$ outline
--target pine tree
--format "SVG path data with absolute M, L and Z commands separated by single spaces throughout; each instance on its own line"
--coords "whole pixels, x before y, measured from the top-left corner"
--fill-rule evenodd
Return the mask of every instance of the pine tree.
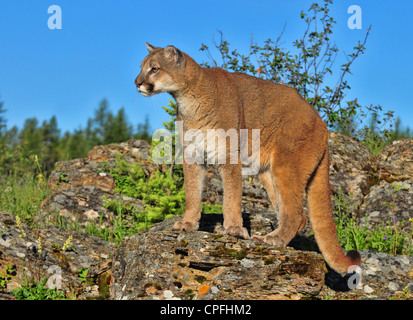
M 148 115 L 146 115 L 144 123 L 139 123 L 137 126 L 137 132 L 134 136 L 134 139 L 138 139 L 143 140 L 150 142 L 151 142 L 152 138 L 150 132 L 149 118 Z
M 410 133 L 410 129 L 411 128 L 407 127 L 404 129 L 402 129 L 400 116 L 398 117 L 395 122 L 395 128 L 392 134 L 391 139 L 391 140 L 402 139 L 411 139 L 413 138 L 413 134 Z
M 29 158 L 32 156 L 36 155 L 40 158 L 42 158 L 42 150 L 41 145 L 43 136 L 41 131 L 38 126 L 38 120 L 35 118 L 30 118 L 25 120 L 25 123 L 23 128 L 20 132 L 18 137 L 22 146 L 22 156 Z
M 171 99 L 169 99 L 169 102 L 167 107 L 163 106 L 162 107 L 169 115 L 171 120 L 167 122 L 163 122 L 164 127 L 169 131 L 169 132 L 174 133 L 175 129 L 175 123 L 178 110 L 178 108 L 176 102 Z
M 59 155 L 60 130 L 58 129 L 57 120 L 54 115 L 49 121 L 50 122 L 44 121 L 40 128 L 42 139 L 42 150 L 44 161 L 45 168 L 48 172 L 52 170 L 55 164 L 59 159 Z
M 4 104 L 4 103 L 0 101 L 0 140 L 3 136 L 4 137 L 7 126 L 6 127 L 7 122 L 6 118 L 1 115 L 7 111 L 3 108 Z
M 175 124 L 178 111 L 178 107 L 176 103 L 176 102 L 169 98 L 169 102 L 167 107 L 163 106 L 162 107 L 169 115 L 171 120 L 167 122 L 163 122 L 165 129 L 169 131 L 172 135 L 172 156 L 174 160 L 171 165 L 170 168 L 170 172 L 172 176 L 174 173 L 178 176 L 183 176 L 183 169 L 181 165 L 177 166 L 175 166 L 175 162 L 178 157 L 183 155 L 181 154 L 176 154 L 176 152 L 182 152 L 182 150 L 177 151 L 175 148 L 175 141 L 176 137 L 175 132 Z
M 122 142 L 131 139 L 132 135 L 132 128 L 130 124 L 128 124 L 124 108 L 121 108 L 116 116 L 111 113 L 109 113 L 106 119 L 104 126 L 104 138 L 103 140 L 105 144 L 116 143 Z
M 111 117 L 110 116 L 109 105 L 107 100 L 103 99 L 100 103 L 98 108 L 95 112 L 95 116 L 90 122 L 92 128 L 91 133 L 92 145 L 99 145 L 104 143 L 105 139 L 105 126 L 107 126 L 107 122 L 111 120 L 107 118 Z
M 76 129 L 73 134 L 65 135 L 64 139 L 66 140 L 65 147 L 62 153 L 67 159 L 71 159 L 82 158 L 86 157 L 88 152 L 90 149 L 89 145 L 90 143 L 86 138 L 83 129 Z
M 3 109 L 3 102 L 0 101 L 0 173 L 3 171 L 6 163 L 6 159 L 8 154 L 8 144 L 6 140 L 6 119 L 1 115 L 7 111 Z

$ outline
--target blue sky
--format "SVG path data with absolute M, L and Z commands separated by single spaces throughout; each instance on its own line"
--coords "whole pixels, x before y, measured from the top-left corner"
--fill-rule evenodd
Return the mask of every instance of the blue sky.
M 212 46 L 212 37 L 218 37 L 217 30 L 221 30 L 234 49 L 247 53 L 252 34 L 256 42 L 260 43 L 269 38 L 276 39 L 286 22 L 286 28 L 283 38 L 283 46 L 291 48 L 291 42 L 302 35 L 305 25 L 299 17 L 301 10 L 306 10 L 313 1 L 303 0 L 257 0 L 253 1 L 179 0 L 172 1 L 160 0 L 145 1 L 135 0 L 111 1 L 107 0 L 0 0 L 0 101 L 4 101 L 9 128 L 16 124 L 20 129 L 28 117 L 37 117 L 41 122 L 56 115 L 59 128 L 70 131 L 86 125 L 87 118 L 92 116 L 102 98 L 108 99 L 112 112 L 124 107 L 131 123 L 141 123 L 148 114 L 152 130 L 163 126 L 161 122 L 169 119 L 160 106 L 168 104 L 169 95 L 165 94 L 147 98 L 137 94 L 133 81 L 139 72 L 140 61 L 147 55 L 145 41 L 157 46 L 174 45 L 190 55 L 199 62 L 208 61 L 206 54 L 198 50 L 203 43 Z M 413 67 L 411 56 L 413 49 L 413 25 L 411 21 L 412 1 L 376 1 L 368 0 L 336 1 L 331 7 L 332 15 L 337 22 L 333 38 L 338 47 L 347 52 L 363 38 L 369 25 L 373 26 L 367 45 L 366 53 L 357 60 L 352 70 L 354 75 L 347 78 L 352 88 L 347 96 L 348 100 L 357 97 L 362 105 L 379 104 L 387 110 L 395 110 L 395 115 L 401 117 L 403 125 L 413 127 L 413 116 L 411 99 Z M 347 27 L 348 14 L 346 9 L 353 4 L 359 5 L 362 10 L 362 30 L 352 30 Z M 50 30 L 46 24 L 50 15 L 47 11 L 50 5 L 59 5 L 62 10 L 62 30 Z

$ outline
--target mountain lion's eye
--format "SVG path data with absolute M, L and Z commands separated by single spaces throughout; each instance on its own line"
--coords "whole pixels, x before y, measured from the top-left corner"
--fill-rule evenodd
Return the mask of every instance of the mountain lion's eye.
M 154 73 L 156 73 L 159 69 L 160 68 L 154 67 L 153 67 L 151 71 Z

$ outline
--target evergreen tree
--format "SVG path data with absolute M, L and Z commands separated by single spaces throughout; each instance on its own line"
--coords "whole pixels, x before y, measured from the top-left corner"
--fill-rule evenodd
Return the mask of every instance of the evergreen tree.
M 90 149 L 89 145 L 90 143 L 86 138 L 83 130 L 81 129 L 76 129 L 73 134 L 66 135 L 64 139 L 66 139 L 66 144 L 65 149 L 62 153 L 69 159 L 83 158 L 87 156 L 87 154 Z
M 104 124 L 104 135 L 103 140 L 104 144 L 116 143 L 126 141 L 132 138 L 132 128 L 130 124 L 128 124 L 124 108 L 121 108 L 115 117 L 112 113 L 108 113 L 106 120 Z
M 33 155 L 37 155 L 40 158 L 42 158 L 42 150 L 41 145 L 43 136 L 41 131 L 38 126 L 38 120 L 35 118 L 26 119 L 23 129 L 20 132 L 18 136 L 22 147 L 23 156 L 28 158 Z
M 169 131 L 169 132 L 174 133 L 175 129 L 175 123 L 178 109 L 176 102 L 171 99 L 169 99 L 169 102 L 167 107 L 163 106 L 161 107 L 169 114 L 170 118 L 170 121 L 166 122 L 163 122 L 164 127 Z
M 172 155 L 174 160 L 171 165 L 170 168 L 170 172 L 172 176 L 174 173 L 181 177 L 183 176 L 183 169 L 182 165 L 175 166 L 175 163 L 176 159 L 182 156 L 182 151 L 184 150 L 176 150 L 175 147 L 175 139 L 177 138 L 175 134 L 175 125 L 178 108 L 176 102 L 169 98 L 169 102 L 167 107 L 163 106 L 161 107 L 169 114 L 170 118 L 170 121 L 164 122 L 163 123 L 165 129 L 169 131 L 172 135 Z
M 391 140 L 402 139 L 413 139 L 413 134 L 410 133 L 410 129 L 411 128 L 407 127 L 404 129 L 402 129 L 400 116 L 399 118 L 396 119 L 395 124 L 395 128 L 392 134 L 391 139 Z
M 58 129 L 57 120 L 54 115 L 49 121 L 50 122 L 44 121 L 42 125 L 39 130 L 40 130 L 42 138 L 42 147 L 43 159 L 46 171 L 50 171 L 53 169 L 54 165 L 59 159 L 60 153 L 59 148 L 60 134 L 60 130 Z
M 7 121 L 5 117 L 1 116 L 7 111 L 3 108 L 4 103 L 0 101 L 0 141 L 2 137 L 4 137 L 7 125 L 6 127 L 6 125 Z
M 95 117 L 89 122 L 88 120 L 88 128 L 90 124 L 91 133 L 91 141 L 93 145 L 97 145 L 104 144 L 105 138 L 105 127 L 107 127 L 107 123 L 112 120 L 107 118 L 111 117 L 110 116 L 109 105 L 107 100 L 103 99 L 100 103 L 98 108 L 95 112 Z
M 150 131 L 149 119 L 148 115 L 146 115 L 144 123 L 139 123 L 137 126 L 137 132 L 134 136 L 134 139 L 138 139 L 143 140 L 150 142 L 151 142 L 152 138 Z

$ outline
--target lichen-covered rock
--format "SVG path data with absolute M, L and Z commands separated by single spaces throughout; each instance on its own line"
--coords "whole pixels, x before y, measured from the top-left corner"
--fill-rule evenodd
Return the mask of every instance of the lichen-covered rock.
M 258 244 L 249 240 L 239 239 L 223 234 L 222 222 L 216 214 L 202 215 L 200 230 L 193 233 L 179 233 L 170 231 L 171 227 L 179 217 L 172 218 L 155 225 L 149 230 L 125 239 L 119 247 L 114 250 L 112 268 L 113 283 L 110 289 L 110 299 L 183 299 L 220 299 L 224 300 L 245 299 L 263 300 L 274 299 L 350 299 L 354 300 L 367 299 L 391 299 L 395 298 L 412 299 L 413 283 L 413 256 L 400 256 L 370 251 L 362 251 L 361 273 L 357 274 L 340 275 L 327 267 L 321 255 L 317 252 L 298 250 L 291 248 L 278 248 L 267 245 Z M 256 218 L 244 216 L 252 229 L 266 226 L 266 218 L 260 215 Z
M 413 180 L 413 139 L 400 139 L 393 142 L 385 146 L 379 157 L 378 161 L 379 165 L 382 169 L 386 167 L 385 178 L 387 182 Z
M 184 299 L 294 299 L 312 298 L 318 295 L 324 285 L 325 263 L 321 256 L 314 252 L 306 252 L 260 245 L 250 240 L 242 240 L 217 232 L 198 231 L 193 233 L 178 233 L 170 231 L 159 231 L 159 228 L 152 228 L 147 232 L 143 232 L 124 240 L 113 256 L 112 273 L 114 280 L 111 290 L 111 299 L 165 299 L 169 298 Z M 206 215 L 206 220 L 214 215 Z
M 0 270 L 4 270 L 5 265 L 12 266 L 13 271 L 4 288 L 0 288 L 0 292 L 3 291 L 3 298 L 12 298 L 11 291 L 20 287 L 27 281 L 35 280 L 38 284 L 42 278 L 48 278 L 47 287 L 54 286 L 68 294 L 73 298 L 83 299 L 87 297 L 96 298 L 106 297 L 109 284 L 111 265 L 110 255 L 116 244 L 103 241 L 96 237 L 88 236 L 82 233 L 67 231 L 54 227 L 42 229 L 31 229 L 23 222 L 18 223 L 14 215 L 0 211 Z M 79 276 L 79 272 L 87 269 L 87 278 L 83 279 Z M 96 286 L 96 290 L 92 290 L 91 286 Z M 87 279 L 87 283 L 83 282 Z
M 360 218 L 361 225 L 378 226 L 390 223 L 395 219 L 400 227 L 400 230 L 410 232 L 412 231 L 410 219 L 413 218 L 413 180 L 404 180 L 406 181 L 389 183 L 385 181 L 381 181 L 378 185 L 373 186 L 360 208 L 361 215 Z
M 105 207 L 105 201 L 117 200 L 121 198 L 122 204 L 134 207 L 138 212 L 146 206 L 141 200 L 125 196 L 121 196 L 114 191 L 116 186 L 114 178 L 103 169 L 111 165 L 121 156 L 123 160 L 130 163 L 139 162 L 148 170 L 153 170 L 154 165 L 148 161 L 150 145 L 146 141 L 136 140 L 130 140 L 123 143 L 104 146 L 96 146 L 88 153 L 88 157 L 84 159 L 78 159 L 56 163 L 55 169 L 48 180 L 52 193 L 43 202 L 37 224 L 44 225 L 55 223 L 60 219 L 77 224 L 82 228 L 90 221 L 98 223 L 104 228 L 111 227 L 114 213 Z
M 355 276 L 354 274 L 346 277 L 346 281 L 343 283 L 343 278 L 331 271 L 326 276 L 325 285 L 320 295 L 320 299 L 327 298 L 333 300 L 385 300 L 392 299 L 413 300 L 413 256 L 392 255 L 379 252 L 365 250 L 360 252 L 362 257 L 361 272 L 358 277 L 357 282 L 353 282 Z M 356 286 L 353 290 L 348 290 L 348 281 L 352 282 Z
M 370 187 L 359 210 L 359 216 L 362 225 L 374 226 L 391 223 L 393 218 L 399 222 L 405 221 L 407 222 L 399 225 L 401 229 L 410 232 L 412 231 L 409 219 L 413 219 L 413 140 L 402 139 L 394 141 L 385 147 L 379 157 L 372 159 L 369 164 L 365 167 L 369 176 L 369 181 Z
M 367 181 L 367 175 L 363 168 L 369 163 L 371 156 L 366 147 L 347 136 L 334 132 L 329 132 L 330 171 L 330 182 L 332 193 L 337 194 L 341 193 L 347 195 L 351 195 L 351 202 L 354 207 L 356 207 L 361 204 L 365 195 L 363 192 Z

